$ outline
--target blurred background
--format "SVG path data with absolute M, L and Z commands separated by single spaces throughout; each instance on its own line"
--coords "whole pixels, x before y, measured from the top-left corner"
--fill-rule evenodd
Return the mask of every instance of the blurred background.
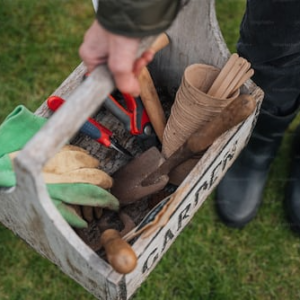
M 283 144 L 272 168 L 270 177 L 265 191 L 263 204 L 256 219 L 241 231 L 227 228 L 218 220 L 214 208 L 213 195 L 207 200 L 133 298 L 137 300 L 193 300 L 208 299 L 212 300 L 255 299 L 300 299 L 300 273 L 299 269 L 300 255 L 299 237 L 290 231 L 283 208 L 284 190 L 289 167 L 289 155 L 292 132 L 299 121 L 295 120 L 285 136 Z M 92 21 L 94 12 L 91 1 L 59 0 L 0 0 L 0 123 L 18 104 L 23 104 L 33 111 L 42 104 L 45 100 L 76 67 L 80 62 L 78 51 L 84 33 Z M 65 275 L 53 264 L 36 253 L 18 237 L 0 224 L 0 300 L 48 300 L 52 299 L 77 300 L 96 299 L 79 285 Z M 245 8 L 246 0 L 216 0 L 216 7 L 220 28 L 230 51 L 234 52 L 239 33 L 239 25 Z

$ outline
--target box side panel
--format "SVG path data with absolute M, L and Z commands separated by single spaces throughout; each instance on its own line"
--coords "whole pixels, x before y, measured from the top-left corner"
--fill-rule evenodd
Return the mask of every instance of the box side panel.
M 128 298 L 130 297 L 148 276 L 175 240 L 180 233 L 193 217 L 206 199 L 211 193 L 238 155 L 248 141 L 252 128 L 255 124 L 256 114 L 252 114 L 239 128 L 236 128 L 225 134 L 213 144 L 189 175 L 180 187 L 181 191 L 180 195 L 182 199 L 176 208 L 169 221 L 165 226 L 155 232 L 148 238 L 144 239 L 140 236 L 134 244 L 134 249 L 139 257 L 139 261 L 138 266 L 134 272 L 126 276 Z

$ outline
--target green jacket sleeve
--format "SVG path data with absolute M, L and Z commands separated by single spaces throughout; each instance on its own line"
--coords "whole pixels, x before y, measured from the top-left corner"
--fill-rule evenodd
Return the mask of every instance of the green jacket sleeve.
M 102 26 L 111 32 L 122 35 L 134 37 L 142 37 L 157 34 L 167 29 L 171 24 L 175 18 L 180 8 L 181 0 L 104 0 L 99 0 L 98 9 L 96 15 L 97 19 Z

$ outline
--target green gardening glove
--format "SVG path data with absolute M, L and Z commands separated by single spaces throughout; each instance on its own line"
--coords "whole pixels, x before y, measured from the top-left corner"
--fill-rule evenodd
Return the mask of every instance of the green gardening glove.
M 49 194 L 54 204 L 65 219 L 72 227 L 83 228 L 87 227 L 87 222 L 77 213 L 76 206 L 86 206 L 106 208 L 113 210 L 118 210 L 119 206 L 118 200 L 106 190 L 112 186 L 112 180 L 109 175 L 98 169 L 99 161 L 92 157 L 84 150 L 75 146 L 67 145 L 48 162 L 43 170 L 43 174 Z M 47 121 L 47 119 L 37 116 L 32 113 L 23 106 L 18 106 L 4 121 L 0 128 L 0 187 L 11 187 L 16 185 L 16 180 L 13 168 L 12 160 L 16 154 L 15 151 L 21 150 L 23 147 Z

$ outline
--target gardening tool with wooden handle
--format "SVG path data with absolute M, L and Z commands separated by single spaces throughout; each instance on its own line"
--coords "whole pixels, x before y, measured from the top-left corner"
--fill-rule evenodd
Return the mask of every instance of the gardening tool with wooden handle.
M 166 160 L 157 148 L 151 148 L 116 172 L 113 176 L 114 180 L 114 184 L 111 190 L 112 194 L 117 197 L 121 205 L 129 204 L 137 200 L 163 189 L 167 183 L 169 179 L 168 175 L 171 170 L 194 155 L 202 153 L 213 143 L 215 139 L 228 130 L 244 120 L 254 111 L 256 104 L 254 99 L 249 95 L 241 95 L 232 102 L 216 117 L 203 128 L 193 133 L 181 147 L 177 150 Z
M 113 229 L 108 229 L 103 232 L 101 236 L 100 241 L 105 250 L 108 261 L 115 271 L 122 274 L 126 274 L 132 272 L 135 268 L 137 264 L 137 257 L 135 253 L 129 244 L 124 240 L 122 238 L 120 234 L 117 230 Z
M 141 91 L 140 96 L 148 115 L 154 130 L 161 143 L 164 129 L 166 125 L 166 120 L 164 112 L 155 87 L 149 71 L 145 66 L 141 72 L 138 79 L 140 84 Z M 166 33 L 161 33 L 152 45 L 149 49 L 155 53 L 167 46 L 169 43 L 169 39 Z

